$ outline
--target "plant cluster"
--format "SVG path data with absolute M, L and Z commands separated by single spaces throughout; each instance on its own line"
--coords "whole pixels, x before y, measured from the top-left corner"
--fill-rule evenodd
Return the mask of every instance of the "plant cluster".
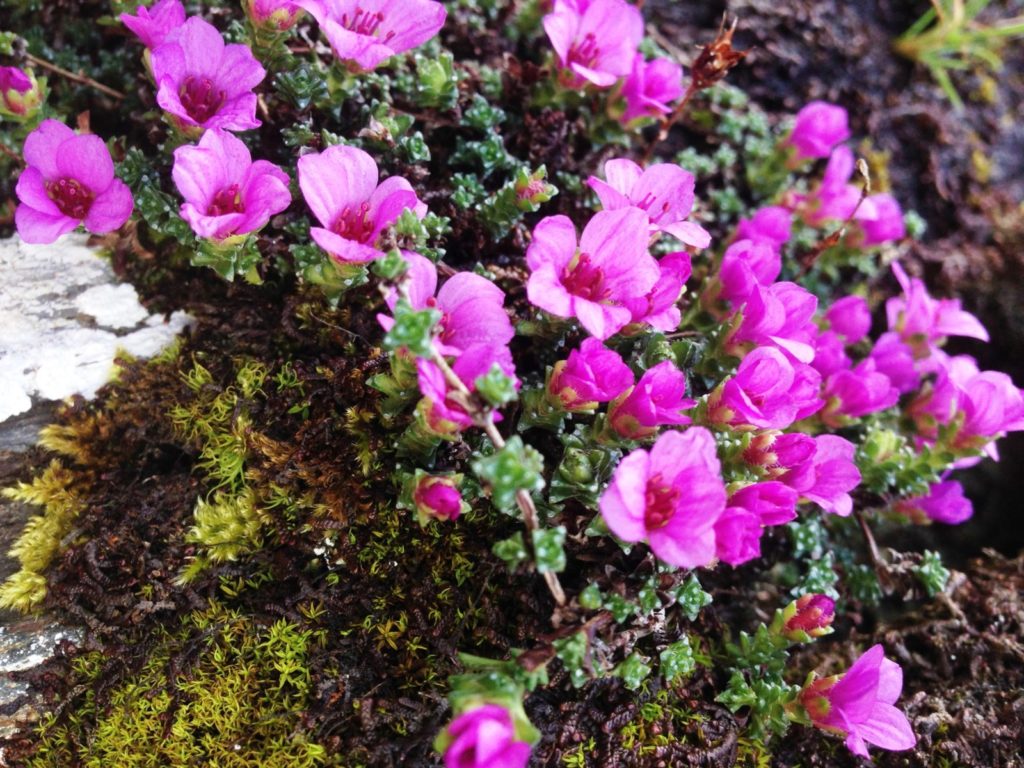
M 299 295 L 305 312 L 335 307 L 353 335 L 375 335 L 359 386 L 373 392 L 344 415 L 366 481 L 386 488 L 388 512 L 366 515 L 360 498 L 319 498 L 284 446 L 249 427 L 266 386 L 295 395 L 289 415 L 308 424 L 311 404 L 294 369 L 240 360 L 226 389 L 197 361 L 183 378 L 189 398 L 167 413 L 209 484 L 185 539 L 195 552 L 179 583 L 311 530 L 332 503 L 339 511 L 306 567 L 326 569 L 340 591 L 345 567 L 387 570 L 404 526 L 420 526 L 433 547 L 456 541 L 468 520 L 490 534 L 492 565 L 543 584 L 535 618 L 550 627 L 494 659 L 463 647 L 447 692 L 452 715 L 434 742 L 448 767 L 523 766 L 545 735 L 527 714 L 546 688 L 616 685 L 659 710 L 615 730 L 641 754 L 665 755 L 672 744 L 648 724 L 687 717 L 673 707 L 698 667 L 710 669 L 725 708 L 747 714 L 745 737 L 765 744 L 795 722 L 840 735 L 853 753 L 913 748 L 915 735 L 897 706 L 903 673 L 874 645 L 845 672 L 823 677 L 790 667 L 790 649 L 828 634 L 845 604 L 877 600 L 895 576 L 872 537 L 872 526 L 964 522 L 973 511 L 951 471 L 993 456 L 998 437 L 1024 427 L 1024 395 L 1006 376 L 943 349 L 950 336 L 988 340 L 987 330 L 957 300 L 936 298 L 896 260 L 916 221 L 889 192 L 873 191 L 868 165 L 844 144 L 851 136 L 845 109 L 812 101 L 786 125 L 772 127 L 720 81 L 742 60 L 728 27 L 698 54 L 688 74 L 647 36 L 640 9 L 624 0 L 555 0 L 551 3 L 310 0 L 246 0 L 238 10 L 190 16 L 179 0 L 162 0 L 118 15 L 144 48 L 138 80 L 145 132 L 103 140 L 47 102 L 47 83 L 26 68 L 0 68 L 0 107 L 24 138 L 14 223 L 25 242 L 48 243 L 80 226 L 131 249 Z M 5 604 L 32 609 L 46 592 L 44 574 L 78 509 L 57 466 L 16 496 L 45 504 L 45 552 L 23 537 L 18 553 L 26 570 L 0 594 Z M 711 631 L 698 619 L 712 599 L 699 580 L 707 573 L 760 564 L 778 599 L 766 621 Z M 368 624 L 381 651 L 411 645 L 407 614 L 383 602 Z M 667 154 L 673 127 L 685 118 L 712 122 L 719 149 Z M 276 653 L 275 638 L 306 651 L 302 630 L 282 624 L 263 637 L 245 634 L 233 664 Z M 259 702 L 294 714 L 308 690 L 301 673 L 281 672 L 282 702 Z M 948 573 L 933 552 L 912 568 L 928 595 L 941 591 Z M 498 28 L 511 51 L 465 50 L 487 28 Z M 280 484 L 254 487 L 250 455 L 276 467 Z M 697 177 L 717 169 L 730 185 L 699 199 Z M 472 581 L 479 565 L 453 557 L 451 583 Z M 216 644 L 240 631 L 228 614 L 208 634 Z M 308 765 L 321 764 L 320 747 L 292 741 Z M 375 526 L 371 542 L 345 562 L 362 528 Z M 126 689 L 104 729 L 139 696 Z M 879 299 L 888 266 L 901 293 Z M 484 624 L 467 602 L 462 623 Z M 562 753 L 565 764 L 586 752 L 579 744 Z

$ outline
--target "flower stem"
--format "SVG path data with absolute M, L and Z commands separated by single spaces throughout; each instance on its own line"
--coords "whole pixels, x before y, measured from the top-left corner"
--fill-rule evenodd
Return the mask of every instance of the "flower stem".
M 32 63 L 44 69 L 60 75 L 65 78 L 93 88 L 117 100 L 124 100 L 127 95 L 85 76 L 74 73 L 35 56 L 31 54 L 26 54 L 26 59 Z

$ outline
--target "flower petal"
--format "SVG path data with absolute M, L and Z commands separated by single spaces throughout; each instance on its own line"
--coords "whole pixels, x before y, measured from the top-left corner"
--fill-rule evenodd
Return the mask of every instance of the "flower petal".
M 106 190 L 96 197 L 92 204 L 84 222 L 87 229 L 91 232 L 101 234 L 118 229 L 127 221 L 133 211 L 133 199 L 129 187 L 119 179 L 115 179 Z

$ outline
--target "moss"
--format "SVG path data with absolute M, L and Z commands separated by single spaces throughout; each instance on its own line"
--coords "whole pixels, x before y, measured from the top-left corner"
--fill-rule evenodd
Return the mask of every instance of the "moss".
M 43 507 L 43 514 L 31 517 L 9 553 L 22 566 L 0 588 L 0 607 L 27 612 L 37 608 L 46 595 L 46 580 L 43 573 L 61 550 L 63 542 L 83 505 L 74 489 L 77 477 L 55 458 L 47 469 L 29 483 L 21 483 L 12 488 L 4 489 L 3 495 L 12 500 Z
M 178 631 L 163 633 L 140 671 L 100 698 L 108 659 L 99 651 L 79 656 L 73 664 L 84 692 L 65 716 L 50 715 L 40 727 L 38 748 L 27 768 L 62 768 L 76 764 L 88 768 L 192 768 L 203 764 L 223 768 L 309 768 L 330 765 L 325 748 L 311 739 L 301 729 L 301 717 L 310 695 L 309 650 L 324 639 L 320 633 L 282 620 L 270 626 L 255 627 L 246 616 L 213 603 L 209 609 L 187 615 Z M 182 649 L 193 649 L 187 662 L 180 659 Z

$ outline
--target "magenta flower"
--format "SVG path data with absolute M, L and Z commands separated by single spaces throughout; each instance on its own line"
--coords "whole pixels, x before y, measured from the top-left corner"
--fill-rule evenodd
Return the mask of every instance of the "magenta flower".
M 676 567 L 694 568 L 711 564 L 716 554 L 715 524 L 724 511 L 726 499 L 714 437 L 706 429 L 695 427 L 682 432 L 669 431 L 661 435 L 649 451 L 637 449 L 623 459 L 614 472 L 610 485 L 600 498 L 599 505 L 602 516 L 612 533 L 625 542 L 647 541 L 654 554 L 662 561 Z
M 101 234 L 118 229 L 127 221 L 133 209 L 132 195 L 127 185 L 115 177 L 113 161 L 105 144 L 100 137 L 90 134 L 79 135 L 62 123 L 48 118 L 25 139 L 23 155 L 26 167 L 18 179 L 16 190 L 20 203 L 15 212 L 16 231 L 26 243 L 51 243 L 83 223 L 90 232 Z
M 781 256 L 779 250 L 769 243 L 746 239 L 736 241 L 727 248 L 723 256 L 717 279 L 717 295 L 712 297 L 733 303 L 733 308 L 737 309 L 745 302 L 757 286 L 771 286 L 781 270 Z
M 255 27 L 283 31 L 289 29 L 294 25 L 302 11 L 300 7 L 290 0 L 243 0 L 243 6 L 247 16 Z
M 434 476 L 425 474 L 417 479 L 413 493 L 413 502 L 420 521 L 424 524 L 431 518 L 443 521 L 453 521 L 461 515 L 463 505 L 461 493 L 458 487 L 460 476 Z
M 447 735 L 451 740 L 443 756 L 445 768 L 525 768 L 529 760 L 531 749 L 527 742 L 516 740 L 512 717 L 505 708 L 495 704 L 484 704 L 461 714 L 448 726 Z
M 253 56 L 248 46 L 240 44 L 226 45 L 218 29 L 199 17 L 191 17 L 185 21 L 175 34 L 152 50 L 151 57 L 153 76 L 158 88 L 157 101 L 179 129 L 190 135 L 197 135 L 205 129 L 219 128 L 236 131 L 259 127 L 260 122 L 255 116 L 257 98 L 252 89 L 264 79 L 265 70 Z
M 925 357 L 935 345 L 948 336 L 964 336 L 989 341 L 989 333 L 974 315 L 961 309 L 961 302 L 957 299 L 933 299 L 922 281 L 916 278 L 910 278 L 898 263 L 894 262 L 892 266 L 893 272 L 903 290 L 904 296 L 890 298 L 886 303 L 886 311 L 889 329 L 898 333 L 902 339 L 913 348 L 917 357 Z
M 728 506 L 714 524 L 715 555 L 718 559 L 735 567 L 761 556 L 760 542 L 763 531 L 763 527 L 757 515 L 745 509 Z
M 896 511 L 908 517 L 915 522 L 922 523 L 930 520 L 950 525 L 962 524 L 973 515 L 973 506 L 971 501 L 964 496 L 962 485 L 956 481 L 944 481 L 930 485 L 928 495 L 905 499 L 897 502 L 894 507 Z
M 846 517 L 852 512 L 853 504 L 849 492 L 859 484 L 861 476 L 854 462 L 855 446 L 844 438 L 826 434 L 814 438 L 814 456 L 799 463 L 791 463 L 788 470 L 779 475 L 777 479 L 793 488 L 803 498 L 815 503 L 827 512 Z M 802 454 L 805 448 L 801 441 L 790 446 Z
M 20 121 L 35 115 L 44 100 L 44 90 L 31 71 L 26 72 L 16 67 L 0 67 L 0 115 L 6 115 Z
M 677 165 L 665 163 L 656 164 L 645 169 L 627 158 L 610 159 L 604 164 L 605 182 L 592 175 L 586 182 L 597 194 L 605 211 L 617 210 L 634 206 L 647 213 L 651 233 L 666 232 L 686 244 L 699 248 L 706 248 L 710 243 L 710 235 L 700 225 L 686 220 L 692 210 L 694 199 L 694 176 Z
M 828 426 L 835 429 L 848 425 L 851 420 L 892 407 L 898 402 L 900 393 L 885 374 L 877 371 L 874 361 L 868 357 L 852 369 L 837 372 L 827 377 L 822 393 L 827 404 L 821 414 L 822 421 Z
M 906 234 L 905 224 L 901 207 L 895 198 L 888 194 L 881 193 L 870 196 L 865 200 L 865 204 L 871 203 L 874 211 L 874 216 L 870 218 L 857 218 L 862 235 L 859 239 L 855 238 L 856 245 L 865 246 L 871 246 L 893 241 L 901 240 Z
M 734 491 L 730 496 L 728 502 L 730 507 L 741 508 L 756 515 L 762 526 L 774 526 L 789 522 L 796 517 L 797 492 L 780 481 L 767 481 L 752 484 Z
M 139 5 L 135 16 L 123 12 L 119 17 L 120 21 L 139 38 L 146 48 L 151 50 L 165 42 L 169 35 L 178 29 L 184 24 L 186 17 L 184 8 L 180 0 L 161 0 L 149 8 Z
M 818 334 L 814 319 L 818 298 L 794 282 L 779 282 L 766 287 L 755 283 L 740 310 L 740 318 L 727 339 L 726 348 L 729 353 L 742 357 L 743 351 L 756 346 L 776 346 L 800 362 L 810 363 L 814 356 L 814 342 Z
M 185 202 L 181 207 L 181 214 L 199 237 L 220 241 L 233 236 L 258 231 L 268 222 L 271 216 L 286 209 L 291 201 L 288 175 L 277 166 L 263 160 L 253 161 L 246 145 L 230 133 L 219 129 L 205 131 L 197 146 L 183 146 L 175 150 L 172 177 Z
M 660 278 L 653 288 L 643 297 L 623 299 L 622 304 L 631 311 L 630 325 L 637 324 L 645 324 L 667 333 L 677 329 L 681 320 L 681 315 L 677 302 L 692 272 L 691 256 L 685 252 L 669 253 L 659 261 Z
M 337 57 L 356 70 L 371 71 L 388 58 L 416 47 L 433 38 L 445 24 L 446 10 L 442 3 L 431 0 L 294 0 L 296 5 L 308 11 L 317 21 Z
M 436 294 L 437 272 L 434 263 L 417 253 L 405 252 L 403 256 L 410 266 L 407 276 L 409 301 L 413 309 L 435 308 L 441 312 L 441 319 L 436 327 L 435 347 L 444 355 L 457 355 L 472 346 L 483 344 L 504 348 L 514 336 L 514 329 L 503 306 L 505 293 L 487 278 L 468 272 L 461 272 L 450 277 Z M 386 330 L 390 330 L 394 322 L 393 318 L 378 314 L 378 320 Z M 393 310 L 398 298 L 397 293 L 393 290 L 386 299 L 387 306 Z
M 823 594 L 806 594 L 788 604 L 781 614 L 782 623 L 780 634 L 791 642 L 805 643 L 813 639 L 832 633 L 832 626 L 835 616 L 835 604 L 833 599 Z
M 790 433 L 784 434 L 777 431 L 765 431 L 753 437 L 742 455 L 744 461 L 753 466 L 762 468 L 769 477 L 776 478 L 798 468 L 802 468 L 812 461 L 817 449 L 814 437 L 798 433 Z
M 644 34 L 643 19 L 638 9 L 623 0 L 590 0 L 586 3 L 556 3 L 553 12 L 543 17 L 543 26 L 563 68 L 570 71 L 568 84 L 579 87 L 588 82 L 602 88 L 611 87 L 619 78 L 630 74 L 637 51 Z
M 418 358 L 416 362 L 419 388 L 423 398 L 419 407 L 425 423 L 429 429 L 439 436 L 450 437 L 474 424 L 473 418 L 463 407 L 448 397 L 452 390 L 439 367 L 432 361 L 426 358 Z M 488 344 L 478 344 L 469 347 L 460 354 L 451 367 L 453 371 L 471 392 L 475 391 L 475 380 L 488 373 L 496 363 L 508 377 L 515 377 L 514 365 L 508 347 L 498 347 Z M 496 423 L 503 419 L 500 413 L 495 412 L 492 417 Z M 518 389 L 519 383 L 516 379 L 515 384 Z
M 867 743 L 889 750 L 899 751 L 912 748 L 916 743 L 916 739 L 905 715 L 893 705 L 901 693 L 903 680 L 901 666 L 885 658 L 882 645 L 875 645 L 863 654 L 845 674 L 814 680 L 801 691 L 799 699 L 815 727 L 847 736 L 844 744 L 857 756 L 868 757 Z
M 834 146 L 848 139 L 850 135 L 847 111 L 842 107 L 822 101 L 812 101 L 803 107 L 796 116 L 796 122 L 786 142 L 795 149 L 797 159 L 812 159 L 828 157 Z
M 821 380 L 820 374 L 809 366 L 791 361 L 785 354 L 773 347 L 757 347 L 741 361 L 736 374 L 723 383 L 709 398 L 708 415 L 711 422 L 766 429 L 781 429 L 821 408 L 824 404 L 818 396 Z
M 622 95 L 625 100 L 625 110 L 619 121 L 626 125 L 645 117 L 657 117 L 671 112 L 670 104 L 682 98 L 684 91 L 682 85 L 683 69 L 671 59 L 662 58 L 646 61 L 643 54 L 637 53 L 634 58 L 632 68 L 622 87 Z
M 322 226 L 311 228 L 310 233 L 314 241 L 338 261 L 344 263 L 363 263 L 379 258 L 384 253 L 376 247 L 380 235 L 407 209 L 412 210 L 421 219 L 428 209 L 418 199 L 409 182 L 402 177 L 392 176 L 378 184 L 378 169 L 372 157 L 361 149 L 336 144 L 319 153 L 307 154 L 299 158 L 297 166 L 300 188 L 307 203 Z
M 735 237 L 736 241 L 747 239 L 760 243 L 767 243 L 778 249 L 791 238 L 792 214 L 789 209 L 781 206 L 768 206 L 758 210 L 751 219 L 741 219 L 737 227 Z
M 846 345 L 843 337 L 832 330 L 820 332 L 815 342 L 814 358 L 811 365 L 824 377 L 849 369 L 852 365 L 852 361 L 846 353 Z
M 876 370 L 886 375 L 901 394 L 912 391 L 918 387 L 921 376 L 916 367 L 913 350 L 895 332 L 885 332 L 877 339 L 869 355 L 875 366 Z
M 681 412 L 697 405 L 694 400 L 686 398 L 686 377 L 670 361 L 666 360 L 648 369 L 634 387 L 618 397 L 610 406 L 608 412 L 608 423 L 614 431 L 624 438 L 637 440 L 654 435 L 659 426 L 689 424 L 692 420 Z
M 564 216 L 546 217 L 536 225 L 526 256 L 531 273 L 527 285 L 527 296 L 532 304 L 558 317 L 576 317 L 587 331 L 601 340 L 610 338 L 632 320 L 632 312 L 622 301 L 646 295 L 654 286 L 660 275 L 658 264 L 648 253 L 647 218 L 642 209 L 630 208 L 599 212 L 588 222 L 577 246 L 576 230 L 570 219 Z
M 606 348 L 600 340 L 588 337 L 578 349 L 570 352 L 568 359 L 555 364 L 548 383 L 548 393 L 566 412 L 577 412 L 593 410 L 600 403 L 612 401 L 634 384 L 634 375 L 618 353 Z
M 845 338 L 846 344 L 856 344 L 867 335 L 871 325 L 871 315 L 870 310 L 865 299 L 855 295 L 848 295 L 834 302 L 825 313 L 825 317 L 831 329 Z

